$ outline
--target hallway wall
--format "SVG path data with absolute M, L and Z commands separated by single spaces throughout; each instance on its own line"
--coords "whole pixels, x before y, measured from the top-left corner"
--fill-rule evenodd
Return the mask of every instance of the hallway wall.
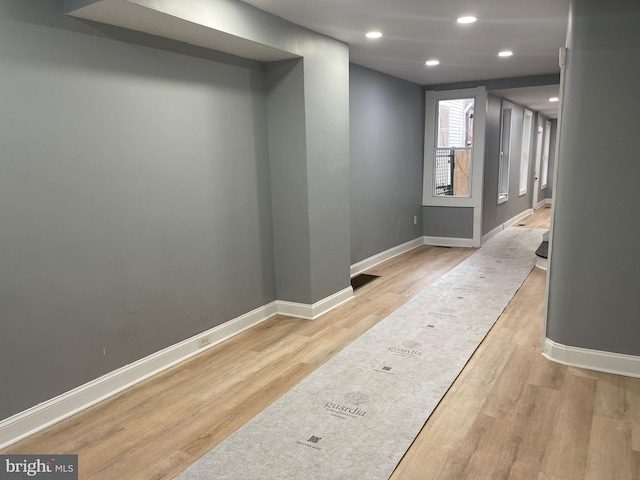
M 350 68 L 350 187 L 351 265 L 383 251 L 422 236 L 422 215 L 421 211 L 424 121 L 423 91 L 421 86 L 352 64 Z
M 92 24 L 63 16 L 62 1 L 16 0 L 0 2 L 0 142 L 3 151 L 0 175 L 0 323 L 0 382 L 2 389 L 0 420 L 275 299 L 274 261 L 264 64 L 99 24 Z
M 548 338 L 560 344 L 595 350 L 640 356 L 640 326 L 637 303 L 638 289 L 640 282 L 640 258 L 637 239 L 640 235 L 640 224 L 635 213 L 640 167 L 637 152 L 637 99 L 640 94 L 640 84 L 637 80 L 640 73 L 640 4 L 635 0 L 572 0 L 567 41 L 568 53 L 566 67 L 557 181 L 551 247 L 547 333 Z M 615 197 L 615 203 L 628 208 L 612 208 L 612 203 L 601 196 Z

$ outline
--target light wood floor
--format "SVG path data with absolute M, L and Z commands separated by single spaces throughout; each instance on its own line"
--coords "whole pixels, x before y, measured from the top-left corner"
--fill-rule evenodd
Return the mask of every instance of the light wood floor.
M 4 450 L 2 453 L 79 453 L 80 479 L 170 479 L 308 375 L 350 342 L 473 253 L 471 249 L 422 247 L 387 262 L 369 271 L 383 277 L 357 291 L 355 299 L 313 322 L 278 316 L 100 404 Z M 576 479 L 619 480 L 640 478 L 640 380 L 570 368 L 549 362 L 540 355 L 545 272 L 534 270 L 437 408 L 394 473 L 392 479 L 534 479 L 539 480 Z M 527 227 L 548 228 L 550 209 L 542 209 L 520 223 Z

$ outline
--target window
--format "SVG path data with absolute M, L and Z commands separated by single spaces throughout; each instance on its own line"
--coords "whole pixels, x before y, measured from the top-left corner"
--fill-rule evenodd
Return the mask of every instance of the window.
M 507 102 L 503 102 L 501 120 L 500 145 L 500 149 L 498 171 L 498 204 L 504 203 L 508 200 L 509 186 L 510 153 L 511 137 L 511 129 L 512 105 Z
M 531 148 L 533 113 L 530 111 L 525 109 L 524 116 L 523 127 L 522 148 L 520 168 L 519 196 L 527 194 L 529 177 L 528 178 L 529 168 L 529 160 Z
M 549 162 L 550 144 L 551 122 L 546 120 L 544 131 L 544 145 L 542 153 L 541 178 L 541 189 L 547 188 L 548 182 L 548 168 Z
M 471 186 L 471 173 L 473 133 L 474 98 L 465 98 L 463 99 L 441 100 L 437 103 L 438 122 L 437 127 L 437 140 L 435 148 L 434 177 L 434 196 L 458 196 L 469 197 Z
M 439 91 L 429 90 L 425 92 L 425 122 L 423 184 L 422 201 L 424 206 L 435 207 L 438 213 L 447 214 L 452 207 L 462 214 L 453 220 L 458 232 L 468 232 L 472 229 L 472 237 L 451 239 L 454 244 L 444 239 L 445 245 L 481 246 L 482 230 L 483 185 L 485 161 L 486 116 L 488 105 L 488 96 L 485 86 L 473 88 Z M 437 244 L 441 232 L 436 224 L 430 231 L 431 237 Z

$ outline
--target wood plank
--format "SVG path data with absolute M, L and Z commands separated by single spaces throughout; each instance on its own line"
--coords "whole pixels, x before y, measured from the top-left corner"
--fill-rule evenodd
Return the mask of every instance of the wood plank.
M 542 469 L 545 473 L 573 480 L 582 479 L 585 471 L 590 440 L 596 390 L 596 381 L 589 378 L 566 375 L 562 391 L 562 401 L 555 417 L 555 427 L 543 462 Z
M 535 349 L 528 347 L 515 347 L 512 352 L 502 371 L 498 380 L 491 391 L 481 411 L 482 414 L 488 416 L 496 418 L 508 418 L 519 414 L 518 405 L 526 394 L 526 390 L 528 383 L 528 379 L 531 372 L 531 366 L 537 359 L 538 353 Z
M 627 377 L 625 380 L 624 390 L 629 407 L 628 411 L 629 415 L 627 419 L 630 425 L 631 431 L 631 448 L 636 452 L 640 452 L 640 379 Z M 636 478 L 640 478 L 639 474 Z
M 602 374 L 598 373 L 596 396 L 594 406 L 594 416 L 603 417 L 620 420 L 627 419 L 629 412 L 629 407 L 627 403 L 627 396 L 625 393 L 625 378 L 621 376 Z
M 529 381 L 531 384 L 555 390 L 561 390 L 564 384 L 568 369 L 562 365 L 549 360 L 545 358 L 541 355 L 537 355 L 535 361 L 535 365 L 533 365 Z
M 595 416 L 592 423 L 592 429 L 586 468 L 584 479 L 589 480 L 613 479 L 618 480 L 634 480 L 635 459 L 630 447 L 631 443 L 630 432 L 624 421 L 605 417 Z
M 538 478 L 538 480 L 568 480 L 561 477 L 556 476 L 548 474 L 547 474 L 544 472 L 540 472 Z

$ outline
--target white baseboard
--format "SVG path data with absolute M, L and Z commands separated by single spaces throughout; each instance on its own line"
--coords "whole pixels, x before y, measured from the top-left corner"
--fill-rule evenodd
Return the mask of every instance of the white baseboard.
M 0 421 L 0 449 L 4 448 L 98 403 L 122 391 L 250 328 L 278 314 L 293 316 L 305 319 L 314 319 L 354 297 L 351 286 L 312 305 L 297 304 L 291 302 L 275 301 L 192 337 L 150 355 L 116 370 L 4 420 Z M 209 337 L 209 343 L 203 347 L 199 347 L 200 340 L 204 337 Z
M 322 300 L 311 305 L 285 301 L 277 301 L 278 309 L 278 313 L 284 315 L 311 320 L 313 320 L 342 304 L 350 300 L 354 297 L 353 292 L 353 288 L 350 286 Z
M 543 270 L 548 270 L 548 259 L 537 256 L 536 257 L 536 262 L 535 267 L 539 268 Z
M 437 246 L 452 247 L 462 247 L 469 248 L 473 247 L 473 239 L 469 238 L 438 237 L 428 236 L 424 237 L 424 243 L 427 245 Z
M 351 265 L 350 270 L 351 278 L 390 259 L 400 255 L 425 244 L 422 236 L 415 239 L 400 245 L 396 246 L 372 256 L 366 259 Z
M 552 199 L 548 198 L 545 198 L 538 202 L 538 204 L 533 208 L 537 210 L 537 209 L 542 207 L 546 205 L 551 205 L 552 203 Z
M 532 214 L 533 214 L 533 209 L 528 209 L 524 211 L 501 224 L 483 236 L 481 240 L 481 245 L 483 245 L 492 238 L 501 232 L 505 229 L 513 225 L 524 218 Z
M 545 337 L 542 355 L 549 360 L 565 365 L 619 375 L 640 378 L 640 357 L 636 356 L 563 345 L 555 342 Z

